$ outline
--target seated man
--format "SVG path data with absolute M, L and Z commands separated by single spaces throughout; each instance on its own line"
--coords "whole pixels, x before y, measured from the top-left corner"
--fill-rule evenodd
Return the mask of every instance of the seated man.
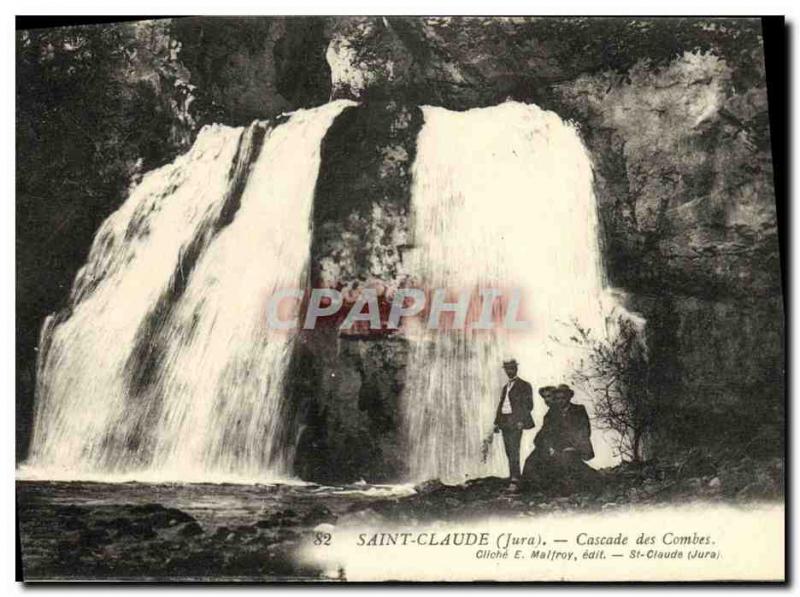
M 582 488 L 589 488 L 596 480 L 598 473 L 584 462 L 593 458 L 594 454 L 590 439 L 591 427 L 585 407 L 570 402 L 574 392 L 567 385 L 563 384 L 557 387 L 549 386 L 540 388 L 539 392 L 549 407 L 539 434 L 535 438 L 535 451 L 526 459 L 522 476 L 523 488 L 531 490 L 560 493 L 571 493 Z

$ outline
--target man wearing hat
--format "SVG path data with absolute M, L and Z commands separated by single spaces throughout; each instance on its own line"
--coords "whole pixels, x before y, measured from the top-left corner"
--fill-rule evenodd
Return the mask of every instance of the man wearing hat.
M 503 361 L 503 368 L 508 378 L 508 383 L 503 387 L 496 413 L 494 433 L 502 432 L 504 445 L 509 464 L 511 485 L 516 485 L 520 477 L 520 444 L 523 431 L 534 427 L 534 422 L 531 414 L 533 407 L 532 386 L 526 381 L 517 376 L 518 364 L 515 359 L 508 359 Z
M 597 473 L 584 462 L 593 458 L 594 454 L 590 438 L 591 428 L 589 418 L 584 406 L 572 403 L 573 390 L 565 384 L 557 386 L 546 386 L 538 390 L 549 407 L 543 421 L 542 427 L 535 439 L 535 449 L 525 462 L 523 477 L 526 488 L 551 489 L 569 493 L 584 484 L 593 481 Z

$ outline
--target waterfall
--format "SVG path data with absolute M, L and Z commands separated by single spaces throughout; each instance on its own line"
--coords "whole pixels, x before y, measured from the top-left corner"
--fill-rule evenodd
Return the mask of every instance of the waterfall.
M 46 320 L 40 341 L 34 430 L 27 470 L 46 478 L 110 478 L 130 476 L 140 479 L 191 480 L 262 480 L 287 476 L 291 455 L 282 438 L 283 379 L 295 336 L 291 332 L 270 330 L 266 323 L 266 302 L 276 289 L 307 287 L 311 211 L 320 158 L 320 143 L 335 117 L 353 102 L 339 100 L 318 108 L 294 112 L 280 125 L 258 122 L 247 128 L 204 127 L 192 149 L 173 163 L 146 175 L 124 204 L 98 230 L 87 263 L 75 279 L 68 309 Z
M 417 287 L 479 293 L 482 288 L 520 289 L 524 319 L 533 323 L 529 329 L 444 331 L 409 326 L 407 336 L 411 345 L 403 403 L 410 478 L 414 480 L 434 478 L 455 482 L 478 476 L 508 474 L 500 436 L 496 436 L 485 463 L 481 457 L 481 441 L 490 433 L 505 377 L 500 362 L 511 355 L 520 362 L 519 375 L 534 386 L 534 417 L 538 431 L 547 408 L 535 389 L 545 385 L 568 382 L 584 351 L 572 341 L 574 322 L 601 333 L 621 307 L 605 285 L 598 240 L 598 228 L 591 161 L 574 128 L 555 115 L 532 105 L 509 102 L 497 106 L 458 112 L 424 106 L 424 124 L 419 136 L 413 173 L 412 204 L 414 246 L 407 265 Z M 590 464 L 600 467 L 615 463 L 608 436 L 595 428 L 592 439 L 597 456 Z M 533 432 L 523 434 L 522 461 L 531 450 Z M 575 402 L 583 403 L 592 416 L 591 400 L 576 389 Z
M 313 199 L 320 162 L 320 142 L 335 118 L 354 102 L 338 101 L 314 109 L 300 110 L 276 122 L 256 122 L 246 128 L 204 127 L 192 149 L 173 163 L 146 175 L 124 204 L 99 228 L 87 261 L 76 278 L 67 308 L 46 320 L 40 340 L 33 442 L 24 474 L 55 479 L 125 479 L 185 481 L 259 481 L 289 478 L 293 456 L 284 401 L 284 381 L 297 331 L 273 329 L 266 322 L 268 300 L 278 290 L 307 288 Z M 499 435 L 483 461 L 481 443 L 490 432 L 504 377 L 501 360 L 513 356 L 520 362 L 520 375 L 536 388 L 569 381 L 586 350 L 572 341 L 576 325 L 612 335 L 616 316 L 625 309 L 604 282 L 591 163 L 575 129 L 554 114 L 530 105 L 508 102 L 498 106 L 458 112 L 424 106 L 424 124 L 418 137 L 411 192 L 413 248 L 407 251 L 404 265 L 412 287 L 480 296 L 482 290 L 520 291 L 522 319 L 532 322 L 528 329 L 429 329 L 410 317 L 403 327 L 410 347 L 402 400 L 402 423 L 410 478 L 455 481 L 486 475 L 504 475 L 506 464 Z M 594 430 L 595 467 L 615 463 L 609 434 Z M 540 429 L 546 406 L 535 393 L 534 419 Z M 592 400 L 577 388 L 576 400 L 592 412 Z M 534 433 L 524 433 L 523 458 L 530 451 Z

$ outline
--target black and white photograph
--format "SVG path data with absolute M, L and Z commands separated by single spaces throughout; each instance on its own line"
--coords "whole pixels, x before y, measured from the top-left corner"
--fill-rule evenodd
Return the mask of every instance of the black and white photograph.
M 15 36 L 15 486 L 19 581 L 308 583 L 371 582 L 785 582 L 786 570 L 787 349 L 787 25 L 781 16 L 294 16 L 17 17 Z

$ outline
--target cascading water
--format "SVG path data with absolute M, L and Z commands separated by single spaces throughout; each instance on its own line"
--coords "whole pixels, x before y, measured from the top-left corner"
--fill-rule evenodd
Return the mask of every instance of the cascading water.
M 276 290 L 307 287 L 312 202 L 320 161 L 320 142 L 337 115 L 353 102 L 339 101 L 314 109 L 295 112 L 282 124 L 255 123 L 246 129 L 206 127 L 188 154 L 147 176 L 118 211 L 99 229 L 87 263 L 75 280 L 69 309 L 45 321 L 40 348 L 35 424 L 27 475 L 56 479 L 83 478 L 193 481 L 278 479 L 290 476 L 291 440 L 286 437 L 283 383 L 296 335 L 266 326 L 267 301 Z M 404 327 L 411 347 L 402 407 L 410 477 L 457 481 L 488 474 L 504 475 L 506 463 L 498 440 L 483 463 L 480 444 L 491 428 L 504 377 L 499 363 L 510 355 L 521 361 L 520 375 L 536 387 L 568 381 L 584 350 L 570 341 L 576 320 L 582 327 L 613 334 L 614 315 L 624 311 L 605 287 L 600 259 L 590 160 L 574 129 L 553 114 L 529 105 L 510 103 L 458 113 L 426 106 L 413 172 L 412 202 L 414 245 L 405 264 L 417 288 L 467 291 L 478 297 L 482 289 L 521 290 L 523 319 L 533 322 L 530 329 L 455 330 L 425 329 L 411 321 Z M 596 467 L 614 463 L 608 438 L 595 430 Z M 534 417 L 540 427 L 546 406 L 536 395 Z M 522 457 L 530 450 L 533 434 L 527 432 Z M 578 394 L 577 398 L 592 411 L 590 398 Z
M 267 300 L 277 288 L 306 288 L 312 203 L 319 166 L 321 141 L 335 117 L 353 102 L 337 101 L 315 109 L 298 111 L 276 127 L 257 122 L 245 130 L 216 126 L 204 128 L 189 154 L 146 176 L 122 207 L 103 224 L 96 237 L 87 263 L 75 280 L 69 310 L 45 322 L 40 347 L 34 432 L 28 472 L 50 478 L 109 478 L 128 475 L 141 479 L 194 480 L 260 480 L 286 475 L 290 454 L 282 441 L 282 385 L 294 335 L 269 329 L 265 322 Z
M 411 479 L 439 478 L 453 483 L 476 476 L 508 474 L 499 435 L 484 463 L 481 456 L 482 440 L 490 433 L 505 376 L 500 365 L 505 356 L 514 356 L 520 363 L 520 376 L 536 387 L 567 382 L 585 350 L 571 342 L 575 321 L 594 331 L 605 331 L 620 307 L 605 287 L 598 241 L 597 221 L 591 162 L 575 130 L 556 115 L 532 105 L 510 102 L 493 107 L 457 112 L 424 106 L 424 124 L 419 136 L 413 175 L 412 203 L 414 246 L 408 267 L 417 287 L 479 293 L 483 289 L 521 290 L 523 318 L 533 324 L 528 330 L 451 330 L 410 329 L 407 334 L 411 345 L 403 403 Z M 608 436 L 594 429 L 595 467 L 615 463 Z M 535 391 L 534 418 L 539 429 L 547 407 Z M 523 434 L 522 459 L 530 452 L 534 433 Z M 585 404 L 592 415 L 591 399 L 578 393 L 573 401 Z

